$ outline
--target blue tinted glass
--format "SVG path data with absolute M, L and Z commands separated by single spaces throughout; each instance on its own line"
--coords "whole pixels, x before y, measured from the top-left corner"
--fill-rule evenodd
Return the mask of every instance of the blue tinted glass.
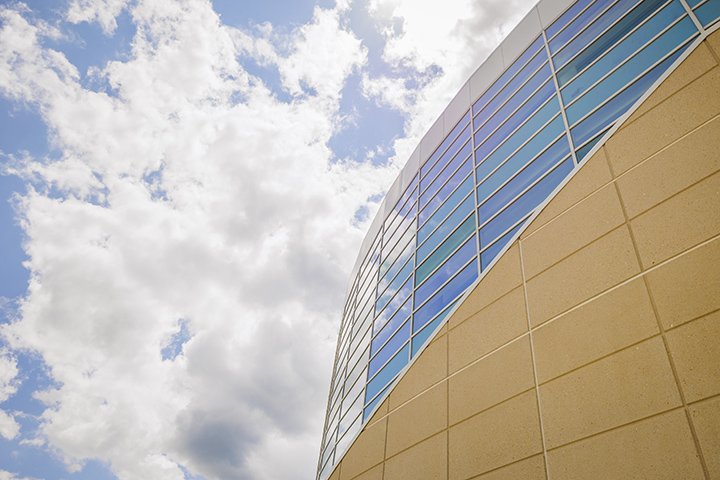
M 438 192 L 435 197 L 427 201 L 427 205 L 425 205 L 423 210 L 420 212 L 418 220 L 421 226 L 433 213 L 454 191 L 457 185 L 467 177 L 472 170 L 472 160 L 468 159 L 452 176 Z
M 390 339 L 387 343 L 384 344 L 370 362 L 369 367 L 368 374 L 371 378 L 395 353 L 410 337 L 410 323 L 409 319 L 397 331 Z
M 502 184 L 512 175 L 518 174 L 483 203 L 481 203 L 479 212 L 481 221 L 491 217 L 500 210 L 528 186 L 543 175 L 569 154 L 570 149 L 565 134 L 550 147 L 521 171 L 506 169 L 507 163 L 497 171 L 482 185 L 478 189 L 478 197 L 489 189 L 486 185 Z
M 388 308 L 383 313 L 374 320 L 373 331 L 377 333 L 374 339 L 373 337 L 371 350 L 373 354 L 396 329 L 409 315 L 412 309 L 412 304 L 411 297 L 408 297 L 398 310 L 393 315 Z
M 520 125 L 542 105 L 548 100 L 555 91 L 554 85 L 549 81 L 539 90 L 524 104 L 516 111 L 476 149 L 475 155 L 478 162 L 495 149 L 501 143 Z
M 496 165 L 501 163 L 532 137 L 550 120 L 560 113 L 559 103 L 556 98 L 553 98 L 521 127 L 514 133 L 498 148 L 489 156 L 484 160 L 490 165 Z M 548 143 L 543 144 L 539 140 L 534 142 L 534 148 L 541 146 L 540 148 L 544 148 Z M 558 116 L 557 118 L 562 124 L 562 118 Z M 540 150 L 535 150 L 532 155 L 536 154 Z
M 439 290 L 436 294 L 414 313 L 413 320 L 413 330 L 417 331 L 421 328 L 452 301 L 466 290 L 474 281 L 478 275 L 478 267 L 475 262 L 471 262 L 447 284 Z
M 412 340 L 412 356 L 414 357 L 417 353 L 427 341 L 432 334 L 436 331 L 438 327 L 447 316 L 457 302 L 456 301 L 447 306 L 445 310 L 421 330 L 415 334 Z
M 381 294 L 376 303 L 376 310 L 378 312 L 384 308 L 396 292 L 400 291 L 404 286 L 403 284 L 413 270 L 413 263 L 411 259 L 409 259 L 399 274 L 393 279 L 385 290 Z
M 384 306 L 379 316 L 381 317 L 390 318 L 405 301 L 410 295 L 412 288 L 413 280 L 411 275 L 405 282 L 394 297 Z
M 412 223 L 417 213 L 417 189 L 412 191 L 413 195 L 406 203 L 399 214 L 394 214 L 393 220 L 389 223 L 387 225 L 385 229 L 385 247 L 389 244 L 388 238 L 405 230 L 408 225 Z
M 546 64 L 524 85 L 496 112 L 488 118 L 483 114 L 475 118 L 480 126 L 487 118 L 487 122 L 475 133 L 475 141 L 476 145 L 480 144 L 484 140 L 500 125 L 541 86 L 550 78 L 550 67 Z
M 431 169 L 438 159 L 445 151 L 450 144 L 467 125 L 470 119 L 470 112 L 468 111 L 443 141 L 428 160 L 421 166 L 420 171 L 421 176 L 425 176 L 427 172 Z M 467 135 L 466 131 L 463 135 Z
M 687 4 L 692 8 L 693 8 L 697 5 L 703 1 L 704 0 L 687 0 Z
M 472 110 L 475 114 L 484 108 L 487 104 L 505 85 L 527 62 L 535 53 L 539 51 L 542 46 L 542 38 L 538 37 L 531 46 L 526 49 L 511 66 L 506 69 L 503 73 L 480 97 L 474 104 Z
M 684 9 L 678 2 L 673 2 L 659 12 L 641 27 L 617 45 L 602 58 L 581 74 L 562 90 L 562 95 L 566 105 L 609 71 L 634 53 L 638 47 L 659 33 L 680 16 L 684 14 Z M 561 86 L 574 75 L 576 69 L 572 68 L 574 61 L 558 73 L 558 81 Z
M 452 276 L 460 270 L 476 253 L 476 247 L 473 237 L 459 249 L 437 270 L 416 290 L 414 300 L 416 306 L 421 304 Z
M 511 170 L 517 171 L 534 157 L 537 153 L 541 151 L 563 133 L 564 129 L 562 118 L 558 116 L 532 139 L 519 150 L 508 160 L 513 166 Z M 477 177 L 482 184 L 486 177 L 496 169 L 506 158 L 500 155 L 496 152 L 480 164 L 477 169 Z M 491 187 L 491 191 L 500 184 Z
M 645 0 L 580 53 L 557 73 L 559 85 L 563 85 L 573 76 L 606 52 L 619 40 L 654 13 L 667 0 Z M 683 9 L 681 5 L 674 3 L 667 6 L 659 15 L 659 19 L 655 18 L 650 23 L 665 26 L 682 14 Z M 638 48 L 639 44 L 629 44 L 624 40 L 625 49 L 625 57 Z M 641 38 L 643 42 L 655 35 L 647 28 L 641 28 L 644 36 L 634 38 Z M 659 27 L 655 33 L 659 32 L 663 27 Z
M 468 126 L 457 139 L 439 159 L 435 165 L 428 169 L 427 173 L 421 178 L 420 185 L 420 192 L 424 191 L 427 187 L 453 157 L 470 137 L 470 130 Z
M 406 216 L 414 200 L 417 196 L 416 188 L 418 183 L 418 177 L 416 174 L 391 212 L 385 220 L 384 224 L 386 232 L 399 214 L 401 216 Z
M 720 0 L 710 0 L 710 1 L 697 8 L 695 11 L 696 17 L 697 15 L 699 21 L 706 27 L 715 22 L 720 16 Z
M 449 236 L 433 254 L 428 257 L 428 259 L 419 266 L 416 271 L 416 282 L 419 284 L 458 247 L 469 237 L 474 233 L 476 227 L 474 215 L 470 215 L 458 229 Z
M 549 47 L 551 54 L 555 54 L 559 50 L 575 35 L 591 22 L 607 7 L 609 2 L 601 1 L 593 1 L 589 7 L 572 21 L 569 26 L 548 42 Z
M 367 385 L 365 397 L 365 403 L 369 401 L 389 383 L 390 383 L 408 362 L 409 358 L 409 342 L 381 370 Z
M 572 137 L 575 145 L 581 145 L 586 141 L 593 137 L 618 118 L 630 108 L 662 74 L 675 60 L 682 52 L 686 47 L 684 47 L 672 55 L 630 86 L 621 93 L 584 120 L 571 130 Z
M 481 262 L 483 271 L 486 270 L 494 259 L 513 237 L 521 227 L 525 226 L 525 222 L 520 222 L 517 226 L 504 235 L 489 248 L 482 252 L 481 257 Z
M 697 31 L 692 22 L 688 17 L 674 26 L 602 81 L 591 89 L 571 105 L 566 108 L 568 122 L 572 125 L 594 108 L 628 84 L 672 50 Z
M 601 139 L 605 132 L 602 132 L 596 136 L 596 137 L 581 148 L 576 151 L 576 158 L 579 164 L 597 143 Z
M 420 209 L 424 208 L 427 203 L 434 194 L 444 185 L 445 181 L 453 175 L 453 174 L 471 153 L 472 147 L 471 143 L 469 140 L 463 147 L 462 149 L 440 174 L 435 178 L 430 186 L 420 195 L 419 206 Z
M 607 28 L 615 22 L 631 9 L 635 5 L 639 3 L 639 0 L 620 0 L 599 17 L 585 30 L 572 40 L 556 54 L 554 56 L 553 61 L 557 69 L 561 68 L 573 57 L 592 42 Z
M 472 191 L 473 181 L 472 177 L 470 174 L 466 179 L 443 205 L 438 209 L 418 231 L 418 243 L 422 243 L 427 237 L 445 218 L 455 207 L 456 205 Z
M 511 97 L 516 90 L 542 65 L 547 62 L 547 56 L 544 51 L 540 51 L 519 73 L 516 77 L 511 80 L 498 94 L 498 95 L 489 102 L 486 107 L 482 109 L 479 113 L 473 120 L 473 125 L 476 128 L 484 122 L 484 119 L 490 117 L 507 99 Z
M 384 277 L 386 272 L 398 263 L 404 264 L 405 258 L 401 258 L 401 256 L 406 249 L 406 245 L 409 243 L 414 244 L 415 233 L 414 222 L 412 223 L 397 241 L 394 238 L 390 241 L 394 242 L 388 246 L 389 251 L 386 258 L 384 256 L 380 271 L 380 275 Z
M 490 244 L 508 229 L 544 201 L 555 188 L 567 175 L 573 168 L 573 164 L 572 159 L 568 159 L 526 192 L 501 213 L 492 220 L 480 230 L 480 244 L 482 248 Z
M 428 237 L 427 241 L 418 248 L 416 256 L 418 263 L 422 262 L 449 233 L 462 223 L 465 218 L 473 212 L 474 208 L 474 199 L 470 194 L 451 215 Z
M 380 394 L 366 406 L 363 412 L 363 422 L 367 420 L 372 413 L 374 409 L 378 402 L 385 398 L 385 396 L 389 389 L 389 386 L 382 390 L 384 391 Z
M 414 248 L 414 241 L 407 244 L 404 250 L 400 255 L 398 259 L 383 275 L 379 283 L 381 291 L 384 290 L 391 280 L 396 277 L 399 271 L 407 265 L 403 262 L 408 260 L 412 256 Z
M 576 2 L 571 6 L 546 29 L 547 38 L 552 38 L 557 33 L 579 14 L 592 0 L 581 0 Z

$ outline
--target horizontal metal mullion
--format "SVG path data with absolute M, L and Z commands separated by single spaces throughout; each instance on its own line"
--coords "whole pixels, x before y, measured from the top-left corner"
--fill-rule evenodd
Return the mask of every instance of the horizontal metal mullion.
M 559 30 L 551 37 L 547 39 L 548 46 L 550 42 L 562 32 L 566 29 L 578 18 L 589 8 L 593 5 L 594 1 L 590 1 L 587 5 L 574 16 Z M 559 15 L 558 17 L 555 21 L 559 20 Z M 568 9 L 573 5 L 571 4 Z
M 597 16 L 580 30 L 577 32 L 563 44 L 554 52 L 551 52 L 552 57 L 554 57 L 564 49 L 582 34 L 614 6 L 619 3 L 620 0 L 611 0 L 605 8 L 598 12 Z M 557 69 L 563 68 L 556 65 Z M 550 43 L 548 40 L 548 47 Z M 639 2 L 643 0 L 637 0 Z
M 476 256 L 474 254 L 473 257 L 464 264 L 455 272 L 441 285 L 435 290 L 419 305 L 414 308 L 413 312 L 413 316 L 429 302 L 430 302 L 437 293 L 455 279 L 463 270 L 465 268 L 476 260 Z M 457 252 L 459 248 L 465 245 L 465 241 L 461 246 L 453 251 L 453 254 Z M 443 264 L 447 262 L 447 260 L 453 255 L 449 255 L 443 263 Z
M 472 133 L 472 113 L 471 115 L 470 122 L 453 138 L 445 149 L 439 154 L 437 159 L 433 163 L 432 165 L 429 165 L 429 169 L 432 170 L 449 150 L 465 131 L 468 130 L 471 135 Z M 427 178 L 426 174 L 424 175 L 420 175 L 420 168 L 427 166 L 427 163 L 421 166 L 418 170 L 419 177 L 418 184 L 418 188 L 422 194 L 422 189 L 420 185 L 420 180 Z M 441 141 L 441 145 L 448 138 L 448 136 Z M 434 151 L 427 160 L 429 160 L 435 153 Z M 454 154 L 453 158 L 456 156 Z
M 442 239 L 437 246 L 432 249 L 423 259 L 423 260 L 416 265 L 415 270 L 417 271 L 419 267 L 437 251 L 447 239 L 459 229 L 468 218 L 474 214 L 474 212 L 471 212 L 461 220 L 455 228 L 451 231 L 444 237 Z

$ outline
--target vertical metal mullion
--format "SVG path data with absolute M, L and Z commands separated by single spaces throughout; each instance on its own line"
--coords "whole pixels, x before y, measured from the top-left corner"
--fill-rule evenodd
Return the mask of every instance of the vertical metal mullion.
M 559 103 L 561 115 L 562 117 L 571 154 L 575 167 L 577 167 L 578 163 L 568 121 L 566 115 L 564 103 L 562 98 L 558 80 L 557 80 L 555 68 L 551 52 L 550 51 L 545 30 L 543 28 L 542 33 L 543 41 L 548 58 L 548 62 L 551 70 L 551 75 L 556 91 L 557 99 Z
M 480 250 L 479 227 L 480 223 L 479 212 L 479 208 L 477 196 L 477 190 L 478 186 L 477 171 L 478 161 L 476 156 L 475 133 L 472 125 L 472 119 L 471 121 L 471 137 L 472 147 L 473 169 L 472 173 L 473 179 L 473 188 L 472 193 L 474 200 L 475 209 L 474 212 L 476 223 L 475 231 L 474 233 L 476 241 L 476 251 L 477 259 L 478 277 L 483 269 L 482 268 Z M 472 109 L 472 104 L 470 108 Z
M 707 33 L 704 27 L 699 21 L 691 7 L 687 4 L 686 0 L 679 0 L 681 4 L 701 34 L 702 38 L 706 37 Z

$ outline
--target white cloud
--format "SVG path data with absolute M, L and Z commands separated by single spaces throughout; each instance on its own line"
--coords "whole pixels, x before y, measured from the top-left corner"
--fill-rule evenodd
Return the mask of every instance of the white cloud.
M 376 98 L 382 103 L 396 108 L 407 114 L 406 135 L 395 142 L 396 157 L 401 161 L 408 157 L 420 139 L 473 72 L 537 1 L 535 0 L 489 0 L 480 2 L 471 0 L 448 0 L 441 2 L 429 0 L 371 0 L 370 11 L 374 18 L 386 26 L 383 30 L 386 41 L 383 56 L 389 64 L 404 66 L 395 74 L 364 78 L 364 92 L 370 97 Z
M 138 31 L 128 60 L 111 62 L 93 74 L 111 87 L 112 95 L 82 87 L 75 68 L 60 53 L 43 46 L 44 32 L 14 9 L 5 7 L 0 35 L 0 94 L 37 106 L 61 155 L 58 159 L 17 159 L 11 169 L 36 183 L 19 202 L 31 278 L 27 297 L 20 304 L 20 320 L 3 329 L 13 347 L 39 351 L 58 386 L 36 394 L 49 407 L 42 416 L 40 436 L 75 470 L 88 458 L 102 459 L 121 479 L 183 479 L 181 466 L 209 478 L 279 478 L 312 477 L 316 463 L 339 312 L 347 276 L 367 224 L 355 225 L 353 213 L 367 202 L 391 181 L 395 170 L 358 163 L 334 163 L 327 142 L 336 130 L 340 92 L 347 76 L 365 63 L 365 52 L 357 38 L 345 29 L 336 11 L 316 9 L 312 21 L 282 39 L 284 48 L 274 49 L 275 34 L 240 32 L 220 24 L 208 1 L 145 1 L 129 9 Z M 311 89 L 281 103 L 261 81 L 245 72 L 237 58 L 257 54 L 265 63 L 275 62 L 292 94 L 304 86 Z M 177 332 L 179 319 L 185 319 L 190 337 L 176 358 L 163 360 L 161 352 Z M 294 459 L 293 465 L 277 463 L 278 454 Z M 318 56 L 314 52 L 331 40 L 334 46 Z M 111 31 L 109 17 L 93 19 Z
M 0 403 L 4 402 L 14 395 L 17 390 L 19 382 L 17 360 L 7 351 L 0 349 Z M 10 440 L 14 438 L 20 433 L 20 426 L 15 420 L 12 414 L 0 408 L 0 436 Z
M 127 7 L 128 0 L 71 0 L 66 13 L 66 20 L 72 23 L 89 22 L 97 22 L 106 34 L 110 34 L 114 32 L 117 27 L 116 17 Z

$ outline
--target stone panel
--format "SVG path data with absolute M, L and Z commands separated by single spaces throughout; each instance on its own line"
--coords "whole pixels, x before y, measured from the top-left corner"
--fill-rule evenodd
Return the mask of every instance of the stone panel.
M 387 447 L 386 452 L 387 457 L 392 456 L 405 449 L 439 432 L 447 427 L 447 383 L 443 382 L 418 396 L 395 411 L 391 411 L 388 417 Z
M 494 407 L 451 428 L 449 432 L 449 479 L 465 479 L 515 462 L 541 452 L 542 448 L 535 391 L 531 391 Z
M 665 329 L 671 328 L 720 308 L 720 267 L 720 238 L 681 256 L 647 274 L 648 284 L 658 312 L 659 317 Z
M 340 469 L 340 480 L 349 480 L 383 461 L 386 429 L 386 421 L 383 420 L 365 428 L 352 445 L 342 460 L 342 466 Z
M 416 395 L 447 377 L 447 334 L 437 338 L 430 344 L 425 349 L 393 390 L 389 397 L 389 407 L 393 410 Z
M 669 347 L 684 394 L 687 402 L 692 402 L 715 395 L 720 394 L 720 311 L 681 326 L 667 333 L 667 339 Z
M 716 397 L 690 406 L 691 417 L 697 434 L 703 456 L 712 479 L 720 478 L 720 397 Z
M 534 331 L 533 335 L 538 381 L 542 383 L 583 365 L 659 333 L 653 310 L 643 279 L 636 279 L 542 326 Z
M 432 479 L 443 480 L 447 478 L 447 430 L 436 435 L 408 449 L 386 461 L 384 480 L 405 480 Z
M 611 232 L 551 267 L 528 281 L 527 286 L 530 320 L 532 325 L 538 325 L 606 289 L 611 287 L 636 274 L 640 271 L 628 229 L 624 226 Z
M 614 185 L 609 184 L 591 195 L 551 221 L 538 231 L 521 241 L 523 260 L 526 278 L 532 278 L 537 274 L 625 222 L 623 211 Z
M 619 352 L 545 384 L 540 387 L 540 395 L 546 443 L 549 449 L 679 406 L 681 401 L 662 340 L 658 337 Z
M 470 362 L 479 358 L 515 338 L 527 332 L 527 324 L 524 293 L 522 287 L 518 287 L 480 311 L 450 331 L 449 336 L 449 372 L 453 373 Z
M 449 420 L 451 425 L 531 388 L 534 386 L 533 372 L 529 338 L 527 336 L 517 340 L 488 356 L 464 369 L 449 379 Z
M 549 452 L 549 468 L 552 480 L 603 480 L 612 479 L 699 480 L 704 478 L 702 468 L 698 459 L 686 418 L 682 410 L 676 410 L 671 412 L 628 425 Z

